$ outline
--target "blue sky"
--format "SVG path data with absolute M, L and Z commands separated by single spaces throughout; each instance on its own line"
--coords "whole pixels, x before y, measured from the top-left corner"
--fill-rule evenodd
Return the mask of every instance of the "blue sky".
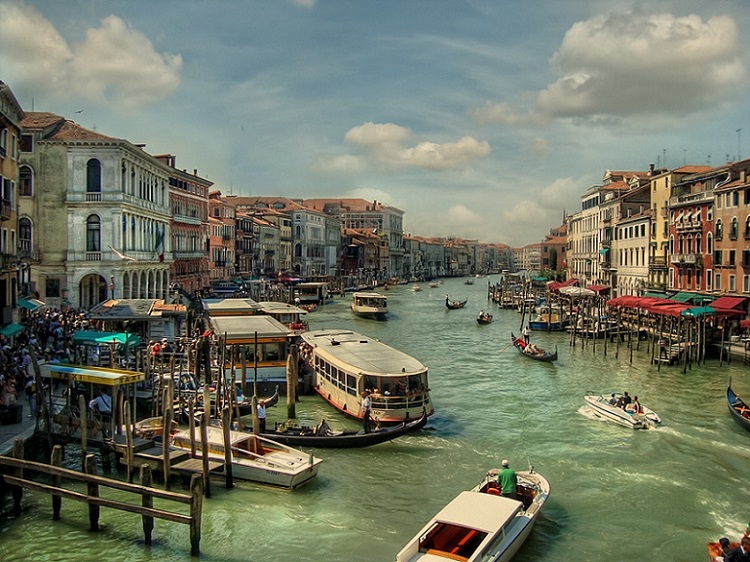
M 750 156 L 750 111 L 748 81 L 750 6 L 747 0 L 604 1 L 470 0 L 0 0 L 0 79 L 9 85 L 24 109 L 57 113 L 104 134 L 144 144 L 150 154 L 176 154 L 178 167 L 197 171 L 225 194 L 300 197 L 360 197 L 393 205 L 405 211 L 405 232 L 428 236 L 456 236 L 518 246 L 537 241 L 562 221 L 563 211 L 576 212 L 585 189 L 599 182 L 605 170 L 647 170 L 650 163 L 671 168 L 684 164 L 718 164 Z

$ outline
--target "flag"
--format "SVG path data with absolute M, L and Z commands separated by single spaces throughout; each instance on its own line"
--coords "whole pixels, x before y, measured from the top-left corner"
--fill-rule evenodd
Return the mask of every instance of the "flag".
M 157 225 L 156 234 L 156 239 L 155 252 L 158 254 L 160 263 L 164 261 L 164 227 L 160 231 Z

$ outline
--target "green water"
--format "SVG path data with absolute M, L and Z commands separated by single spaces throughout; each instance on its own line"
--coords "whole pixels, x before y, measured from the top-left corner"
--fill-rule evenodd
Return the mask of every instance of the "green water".
M 353 317 L 346 297 L 309 314 L 310 328 L 350 328 L 377 338 L 412 355 L 430 367 L 430 381 L 436 412 L 425 431 L 365 450 L 315 450 L 324 460 L 317 481 L 292 493 L 241 482 L 227 492 L 221 480 L 213 481 L 213 497 L 204 502 L 200 559 L 210 561 L 393 561 L 398 550 L 434 513 L 461 491 L 474 485 L 486 471 L 507 457 L 515 468 L 524 469 L 530 463 L 550 481 L 553 492 L 529 540 L 514 561 L 653 560 L 698 561 L 707 559 L 705 543 L 722 535 L 738 538 L 750 515 L 747 480 L 750 457 L 750 435 L 731 421 L 723 394 L 730 375 L 736 391 L 750 393 L 750 371 L 738 361 L 719 367 L 718 361 L 683 373 L 680 367 L 651 367 L 645 345 L 631 364 L 625 347 L 615 359 L 615 349 L 569 347 L 567 334 L 532 333 L 532 340 L 548 350 L 558 346 L 560 360 L 552 365 L 525 359 L 510 345 L 510 330 L 519 331 L 520 315 L 514 311 L 498 309 L 486 300 L 487 278 L 470 286 L 457 279 L 416 293 L 407 285 L 388 290 L 390 317 L 385 323 Z M 176 561 L 190 558 L 187 526 L 157 520 L 151 548 L 144 548 L 140 517 L 102 508 L 102 532 L 90 534 L 86 506 L 63 500 L 62 521 L 52 522 L 49 497 L 26 492 L 22 517 L 0 516 L 1 561 L 103 560 Z M 593 418 L 583 409 L 583 395 L 589 391 L 609 391 L 628 390 L 663 418 L 663 426 L 657 430 L 635 431 Z M 355 427 L 315 396 L 304 396 L 296 412 L 307 423 L 325 416 L 333 427 Z M 443 304 L 447 292 L 454 299 L 470 298 L 465 310 L 448 311 Z M 495 314 L 492 325 L 479 326 L 475 318 L 483 307 Z M 268 412 L 269 424 L 283 420 L 285 409 L 282 403 Z M 75 450 L 68 450 L 68 461 L 76 466 Z

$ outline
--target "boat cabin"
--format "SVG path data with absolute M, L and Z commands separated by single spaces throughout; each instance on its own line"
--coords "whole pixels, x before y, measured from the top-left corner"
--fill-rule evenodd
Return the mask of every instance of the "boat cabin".
M 328 283 L 324 282 L 306 282 L 297 284 L 296 292 L 300 304 L 313 304 L 318 305 L 325 304 L 327 299 L 329 298 Z

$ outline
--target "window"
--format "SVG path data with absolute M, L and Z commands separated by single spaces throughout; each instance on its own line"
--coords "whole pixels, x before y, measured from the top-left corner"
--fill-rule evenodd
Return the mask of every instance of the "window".
M 721 219 L 717 219 L 715 226 L 715 239 L 718 240 L 722 240 L 723 236 L 723 225 Z
M 716 250 L 714 253 L 713 261 L 714 265 L 718 266 L 722 265 L 722 250 Z
M 712 289 L 713 271 L 709 269 L 709 270 L 706 271 L 706 289 L 707 291 L 711 291 Z
M 21 218 L 19 221 L 19 250 L 23 253 L 28 253 L 31 251 L 32 229 L 31 221 L 27 218 Z
M 744 275 L 743 278 L 743 292 L 747 293 L 750 292 L 750 275 Z
M 713 240 L 712 233 L 708 232 L 707 234 L 706 243 L 706 249 L 705 254 L 709 255 L 713 253 Z
M 736 207 L 737 206 L 739 206 L 739 191 L 733 191 L 731 195 L 732 199 L 732 205 Z
M 743 250 L 742 253 L 742 264 L 741 262 L 742 267 L 746 268 L 750 268 L 750 250 Z
M 86 189 L 87 193 L 101 193 L 101 163 L 96 159 L 92 159 L 87 162 L 87 184 Z
M 730 275 L 729 278 L 729 291 L 731 292 L 735 292 L 736 288 L 735 275 Z
M 721 275 L 720 273 L 716 273 L 715 276 L 715 281 L 714 285 L 719 291 L 721 288 Z
M 30 167 L 23 165 L 19 170 L 19 196 L 32 196 L 32 171 Z
M 733 266 L 737 265 L 736 264 L 736 250 L 733 249 L 729 250 L 729 261 L 728 265 Z
M 731 240 L 736 240 L 738 236 L 738 221 L 736 217 L 733 217 L 730 224 L 730 229 L 729 236 Z
M 100 218 L 96 215 L 90 215 L 87 220 L 86 230 L 87 234 L 86 243 L 86 252 L 97 252 L 101 251 L 101 231 Z
M 745 223 L 744 232 L 744 236 L 745 240 L 750 239 L 750 214 L 746 219 Z

